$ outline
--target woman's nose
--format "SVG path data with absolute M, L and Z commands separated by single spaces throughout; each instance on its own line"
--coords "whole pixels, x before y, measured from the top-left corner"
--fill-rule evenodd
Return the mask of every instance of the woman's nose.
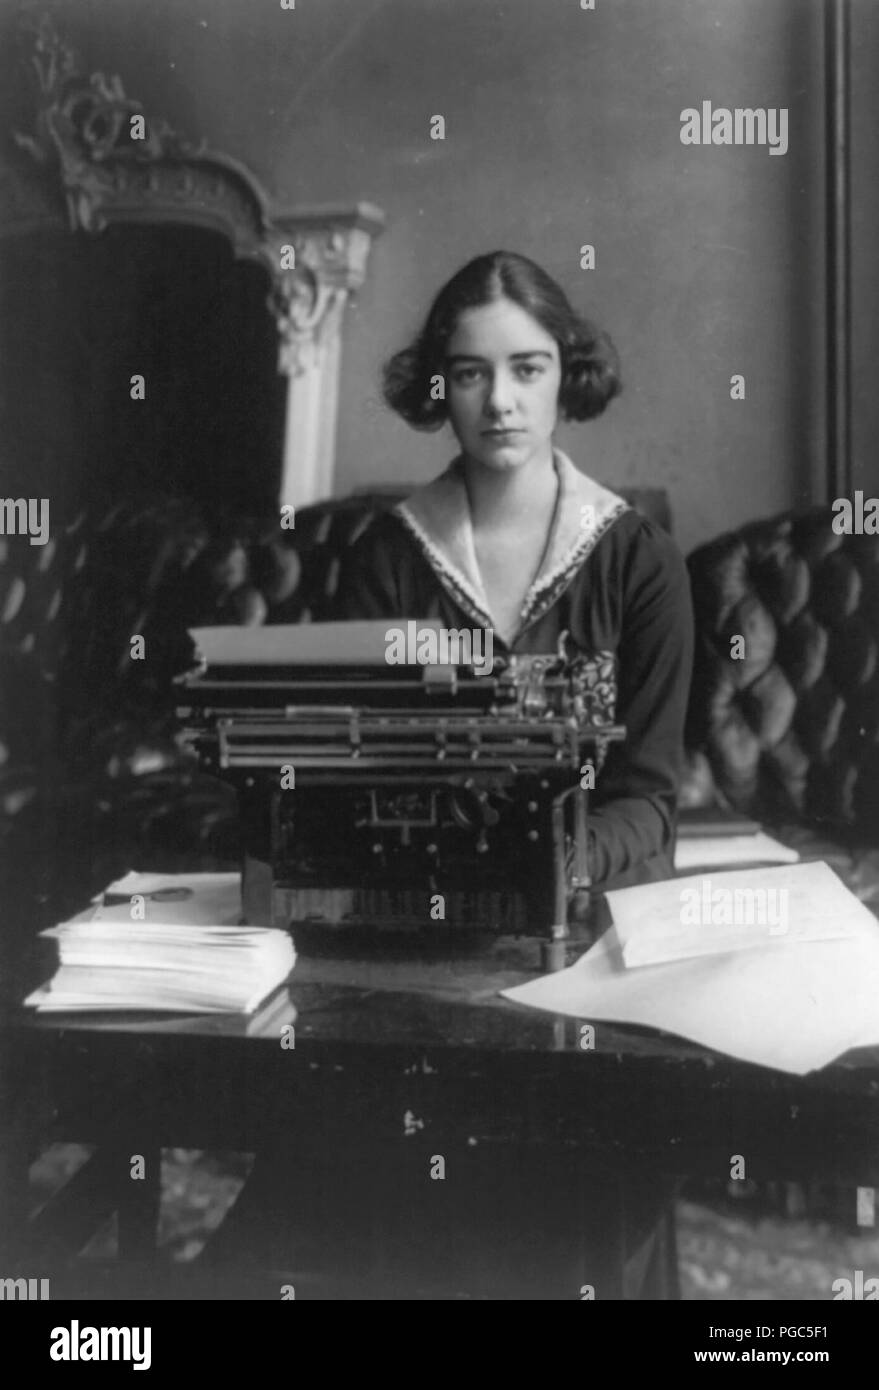
M 505 373 L 495 373 L 490 385 L 486 400 L 486 408 L 490 414 L 497 415 L 506 413 L 512 408 L 513 398 L 512 381 Z

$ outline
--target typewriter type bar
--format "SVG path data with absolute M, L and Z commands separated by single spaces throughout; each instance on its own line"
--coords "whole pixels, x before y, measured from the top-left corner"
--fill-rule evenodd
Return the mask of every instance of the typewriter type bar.
M 291 706 L 284 719 L 226 718 L 217 721 L 217 761 L 221 771 L 239 768 L 276 768 L 285 762 L 293 762 L 298 770 L 343 770 L 364 775 L 391 767 L 420 768 L 471 769 L 476 764 L 487 770 L 542 769 L 549 763 L 578 769 L 579 751 L 588 735 L 610 741 L 617 731 L 585 731 L 564 720 L 533 721 L 421 715 L 383 715 L 355 710 L 304 711 Z

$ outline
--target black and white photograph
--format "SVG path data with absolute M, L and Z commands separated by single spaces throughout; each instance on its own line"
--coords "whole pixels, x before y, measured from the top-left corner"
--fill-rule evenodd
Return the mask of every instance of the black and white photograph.
M 157 1305 L 225 1302 L 576 1301 L 612 1347 L 600 1305 L 691 1304 L 692 1330 L 662 1314 L 683 1361 L 833 1362 L 833 1332 L 824 1303 L 879 1300 L 879 259 L 879 0 L 0 0 L 0 1301 L 47 1304 L 37 1363 L 118 1361 L 137 1371 L 174 1368 Z

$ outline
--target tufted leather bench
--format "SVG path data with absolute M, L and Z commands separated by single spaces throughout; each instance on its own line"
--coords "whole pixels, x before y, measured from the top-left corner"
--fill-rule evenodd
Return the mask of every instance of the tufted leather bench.
M 82 513 L 61 524 L 53 515 L 52 538 L 43 548 L 30 546 L 27 537 L 0 538 L 0 895 L 12 920 L 28 933 L 78 906 L 126 866 L 202 870 L 237 861 L 237 809 L 231 788 L 194 770 L 173 742 L 173 675 L 185 666 L 191 650 L 185 630 L 199 624 L 285 622 L 330 619 L 340 557 L 377 511 L 392 506 L 395 496 L 383 494 L 335 500 L 301 510 L 292 531 L 281 531 L 278 518 L 205 513 L 189 501 L 165 497 L 130 497 L 97 516 Z M 144 638 L 145 660 L 133 660 L 131 638 Z M 0 934 L 0 953 L 13 949 L 8 930 Z
M 684 792 L 684 804 L 722 803 L 758 817 L 809 858 L 826 858 L 866 903 L 879 912 L 879 537 L 835 534 L 830 506 L 755 522 L 698 548 L 688 558 L 695 610 L 697 642 L 687 730 L 691 769 Z

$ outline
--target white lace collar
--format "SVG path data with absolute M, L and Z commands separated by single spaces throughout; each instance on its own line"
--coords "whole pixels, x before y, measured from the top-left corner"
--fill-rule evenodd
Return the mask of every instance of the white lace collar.
M 460 456 L 439 476 L 410 495 L 393 509 L 416 539 L 441 583 L 454 599 L 481 626 L 494 628 L 476 557 L 468 498 Z M 508 640 L 511 644 L 522 631 L 551 607 L 609 527 L 629 508 L 625 500 L 581 473 L 562 451 L 554 449 L 554 464 L 559 481 L 559 493 L 552 535 L 543 562 L 524 599 L 515 631 Z

